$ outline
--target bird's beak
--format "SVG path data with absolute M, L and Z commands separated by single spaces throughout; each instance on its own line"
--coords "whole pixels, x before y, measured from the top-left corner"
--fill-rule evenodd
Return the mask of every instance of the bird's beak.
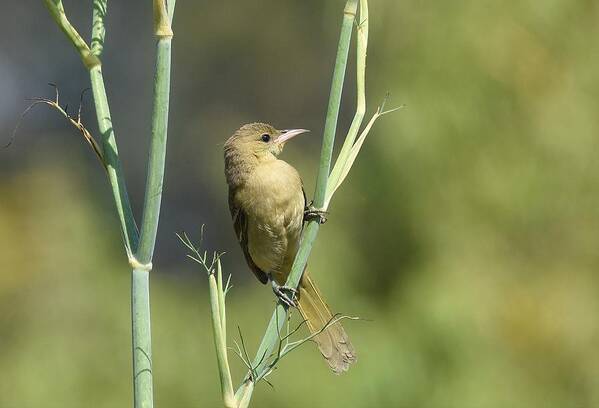
M 309 130 L 303 129 L 290 129 L 288 130 L 283 130 L 281 136 L 278 137 L 277 142 L 279 144 L 285 143 L 287 141 L 300 134 L 304 133 L 309 132 Z

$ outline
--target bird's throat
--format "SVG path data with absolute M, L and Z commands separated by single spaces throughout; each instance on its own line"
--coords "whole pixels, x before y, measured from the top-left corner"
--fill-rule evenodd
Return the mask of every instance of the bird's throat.
M 267 151 L 257 153 L 252 151 L 233 148 L 225 149 L 225 173 L 229 187 L 237 187 L 245 183 L 245 182 L 260 165 L 276 160 L 276 157 L 271 153 Z

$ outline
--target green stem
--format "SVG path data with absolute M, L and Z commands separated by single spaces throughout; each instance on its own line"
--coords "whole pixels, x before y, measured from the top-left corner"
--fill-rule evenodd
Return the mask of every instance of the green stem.
M 216 353 L 219 370 L 222 394 L 225 407 L 236 407 L 236 405 L 228 360 L 228 353 L 226 341 L 226 329 L 224 294 L 222 283 L 222 268 L 219 260 L 217 266 L 217 277 L 212 270 L 209 276 L 209 286 L 211 305 L 211 319 L 213 328 Z
M 99 60 L 91 51 L 87 44 L 70 22 L 67 17 L 61 0 L 42 0 L 50 12 L 56 23 L 77 50 L 83 63 L 86 67 L 88 69 L 100 64 Z
M 90 79 L 93 94 L 97 120 L 102 139 L 103 152 L 109 181 L 111 188 L 119 219 L 124 243 L 128 258 L 131 260 L 134 252 L 137 247 L 139 238 L 136 224 L 128 195 L 126 186 L 120 161 L 108 102 L 102 72 L 101 65 L 97 65 L 90 69 Z
M 171 52 L 171 38 L 160 38 L 157 43 L 157 53 L 154 95 L 154 104 L 152 120 L 152 132 L 149 155 L 144 205 L 141 229 L 140 243 L 136 256 L 137 260 L 142 263 L 147 263 L 151 262 L 155 245 L 161 204 L 166 153 L 169 103 Z
M 134 401 L 135 407 L 152 407 L 152 377 L 149 292 L 149 268 L 138 261 L 134 255 L 139 243 L 139 235 L 128 196 L 120 161 L 108 102 L 100 64 L 90 70 L 90 75 L 98 124 L 102 137 L 104 157 L 106 164 L 108 176 L 121 225 L 126 250 L 129 261 L 133 268 L 131 288 L 132 348 Z M 103 49 L 103 44 L 105 33 L 104 22 L 107 6 L 106 0 L 95 0 L 93 4 L 92 43 L 92 52 L 96 55 L 100 55 Z
M 314 198 L 314 205 L 318 208 L 323 206 L 325 197 L 339 110 L 343 85 L 352 30 L 357 8 L 357 0 L 348 0 L 345 7 L 339 43 L 333 76 L 321 152 L 319 170 Z M 283 330 L 287 317 L 287 307 L 282 302 L 278 302 L 252 364 L 254 370 L 255 378 L 251 377 L 253 373 L 248 374 L 244 382 L 237 391 L 236 395 L 245 399 L 249 398 L 253 389 L 252 383 L 264 377 L 270 370 L 269 359 L 277 347 L 279 340 L 279 333 Z M 308 222 L 303 234 L 302 240 L 291 271 L 285 286 L 297 287 L 318 232 L 320 226 L 316 221 Z
M 91 50 L 67 18 L 61 0 L 43 0 L 57 24 L 77 50 L 85 66 L 89 70 L 98 124 L 102 139 L 104 160 L 116 207 L 121 227 L 122 235 L 128 258 L 131 259 L 138 242 L 138 232 L 129 200 L 118 153 L 102 72 L 99 56 L 103 48 L 104 32 L 104 17 L 106 12 L 107 0 L 94 0 L 93 7 L 92 43 Z
M 155 247 L 161 204 L 165 165 L 168 123 L 170 83 L 172 30 L 168 36 L 163 36 L 164 25 L 159 32 L 156 28 L 157 42 L 156 67 L 154 83 L 154 96 L 152 120 L 152 128 L 141 230 L 139 245 L 135 254 L 135 261 L 141 266 L 134 270 L 132 278 L 133 371 L 134 375 L 134 404 L 136 408 L 151 408 L 153 404 L 153 379 L 151 353 L 151 337 L 149 287 L 149 273 L 152 268 L 152 260 Z M 166 12 L 166 5 L 163 0 L 160 10 Z M 166 21 L 170 31 L 170 17 Z M 165 22 L 160 19 L 161 25 Z
M 149 270 L 142 268 L 135 268 L 132 273 L 132 290 L 131 295 L 132 301 L 131 305 L 132 323 L 133 362 L 134 408 L 149 408 L 153 407 L 153 383 L 151 341 L 150 310 L 149 287 Z
M 107 10 L 107 0 L 93 0 L 92 36 L 91 45 L 91 51 L 94 56 L 100 57 L 102 53 L 104 44 L 105 34 L 104 18 Z
M 348 159 L 362 123 L 366 110 L 365 82 L 366 62 L 369 24 L 368 17 L 368 6 L 366 0 L 360 0 L 360 22 L 357 29 L 356 54 L 356 73 L 357 101 L 356 112 L 349 129 L 344 143 L 329 177 L 325 201 L 323 208 L 327 209 L 333 194 L 340 184 L 344 166 Z
M 373 125 L 377 119 L 386 114 L 399 110 L 402 106 L 389 110 L 385 110 L 386 97 L 358 137 L 358 132 L 362 123 L 366 109 L 365 94 L 365 77 L 369 21 L 368 20 L 368 7 L 367 0 L 360 0 L 360 22 L 357 29 L 357 104 L 356 113 L 353 120 L 340 153 L 337 159 L 328 181 L 325 202 L 323 209 L 326 210 L 335 192 L 344 181 L 352 167 L 363 144 Z
M 336 130 L 345 75 L 352 30 L 355 19 L 357 7 L 357 0 L 348 0 L 345 7 L 343 20 L 335 67 L 333 76 L 326 119 L 324 133 L 319 170 L 317 178 L 313 204 L 317 208 L 323 207 L 325 199 Z

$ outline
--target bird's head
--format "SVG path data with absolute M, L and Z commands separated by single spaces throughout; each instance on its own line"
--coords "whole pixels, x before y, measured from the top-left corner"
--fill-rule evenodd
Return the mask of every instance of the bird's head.
M 250 153 L 260 159 L 270 156 L 277 156 L 281 153 L 286 142 L 296 136 L 309 131 L 305 129 L 299 129 L 279 130 L 268 124 L 262 123 L 252 123 L 244 125 L 231 136 L 225 143 L 225 150 L 233 149 L 239 152 L 245 152 Z

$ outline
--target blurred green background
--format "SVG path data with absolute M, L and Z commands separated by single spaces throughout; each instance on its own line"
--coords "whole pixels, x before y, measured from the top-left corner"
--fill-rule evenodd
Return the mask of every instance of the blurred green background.
M 599 407 L 599 178 L 599 23 L 599 2 L 578 0 L 471 1 L 435 2 L 372 0 L 367 88 L 370 113 L 390 90 L 390 106 L 406 103 L 406 108 L 377 122 L 345 186 L 337 194 L 310 261 L 310 269 L 335 310 L 370 320 L 345 323 L 360 356 L 357 365 L 345 376 L 331 376 L 313 344 L 293 353 L 270 378 L 275 389 L 261 383 L 255 394 L 254 407 Z M 282 128 L 305 127 L 313 132 L 288 145 L 283 157 L 298 168 L 310 193 L 313 188 L 343 1 L 178 1 L 175 19 L 174 62 L 168 160 L 163 210 L 151 283 L 155 394 L 157 407 L 220 406 L 218 378 L 209 322 L 206 276 L 187 260 L 174 232 L 185 230 L 197 238 L 200 224 L 206 223 L 206 248 L 228 251 L 223 263 L 233 282 L 228 311 L 230 344 L 239 325 L 250 350 L 255 350 L 274 304 L 270 288 L 259 285 L 245 266 L 230 224 L 222 160 L 222 143 L 240 124 L 261 119 Z M 96 159 L 79 135 L 55 113 L 40 107 L 25 120 L 12 147 L 0 151 L 0 407 L 78 406 L 113 407 L 131 405 L 129 288 L 130 276 L 107 183 Z M 104 69 L 116 132 L 133 203 L 138 214 L 143 196 L 154 56 L 149 2 L 109 2 Z M 29 96 L 53 96 L 47 81 L 60 85 L 62 102 L 74 106 L 89 80 L 76 55 L 39 2 L 13 2 L 0 29 L 0 143 L 6 143 Z M 87 38 L 91 19 L 91 4 L 65 0 L 70 18 Z M 346 131 L 354 111 L 354 70 L 349 68 L 340 132 Z M 93 132 L 97 129 L 89 96 L 84 104 L 84 119 Z M 236 383 L 245 371 L 233 357 Z

